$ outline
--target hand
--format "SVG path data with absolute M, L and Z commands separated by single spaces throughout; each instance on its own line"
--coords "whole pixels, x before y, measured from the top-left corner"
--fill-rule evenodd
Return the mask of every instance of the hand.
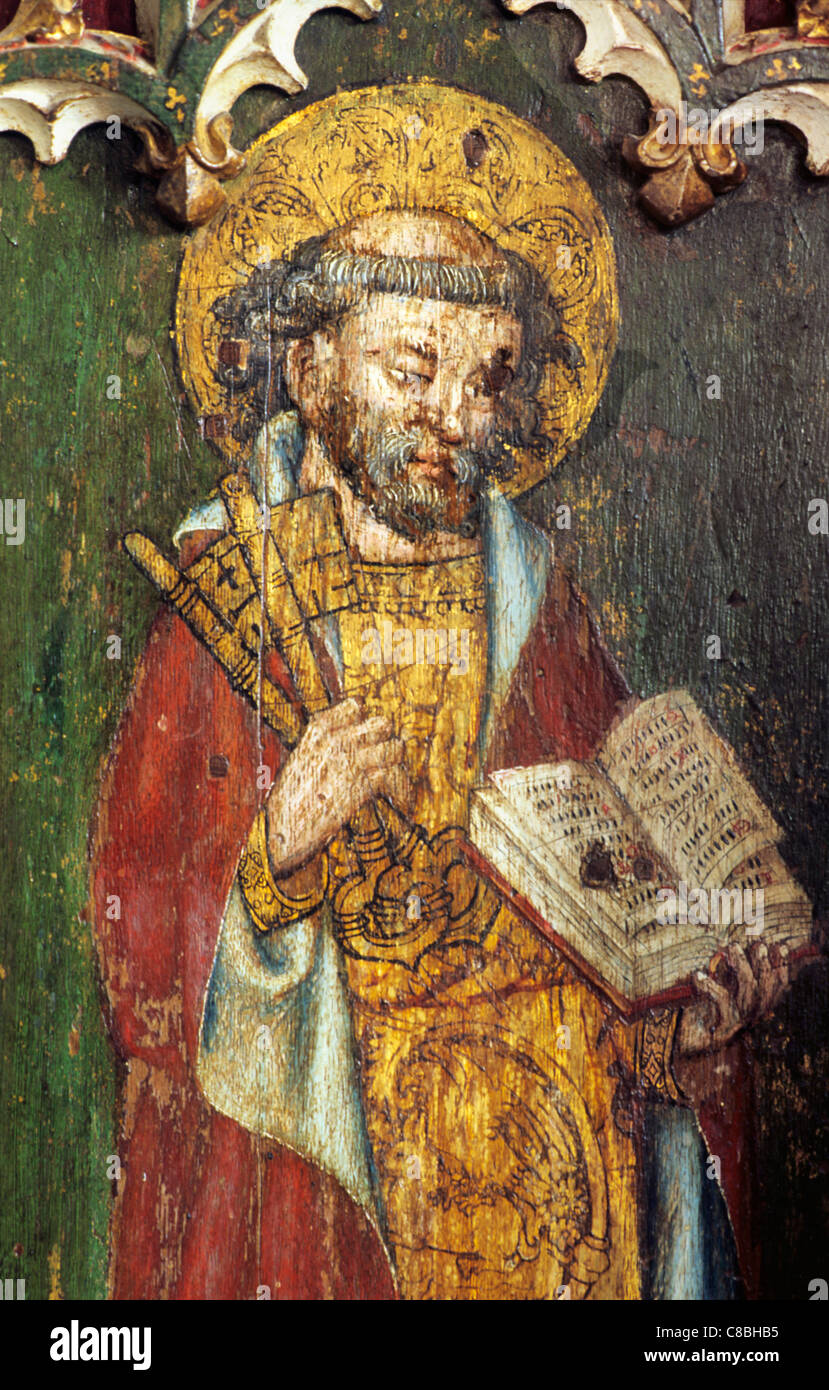
M 731 978 L 727 984 L 718 982 L 711 969 L 720 956 L 713 956 L 708 972 L 694 972 L 693 981 L 698 998 L 682 1010 L 676 1035 L 675 1055 L 688 1057 L 723 1048 L 748 1024 L 771 1013 L 790 984 L 795 972 L 790 963 L 786 947 L 768 947 L 762 942 L 754 942 L 745 950 L 737 946 L 730 946 L 722 954 L 730 970 Z
M 404 742 L 394 738 L 390 724 L 380 716 L 365 719 L 359 702 L 350 698 L 312 717 L 272 788 L 267 805 L 268 843 L 274 871 L 286 874 L 303 863 L 328 842 L 366 802 L 376 796 L 385 796 L 405 808 L 412 792 L 404 764 Z

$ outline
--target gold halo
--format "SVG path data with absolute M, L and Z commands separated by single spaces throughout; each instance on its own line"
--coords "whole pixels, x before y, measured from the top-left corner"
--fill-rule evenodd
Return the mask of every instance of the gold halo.
M 370 213 L 391 210 L 439 210 L 459 217 L 500 244 L 521 254 L 545 278 L 561 311 L 564 331 L 578 344 L 583 360 L 577 371 L 561 362 L 548 366 L 537 394 L 542 407 L 542 427 L 555 444 L 545 458 L 519 455 L 519 467 L 503 491 L 515 497 L 540 481 L 582 434 L 601 396 L 615 345 L 618 316 L 614 251 L 607 223 L 587 183 L 556 146 L 532 126 L 496 103 L 458 89 L 423 81 L 339 93 L 287 117 L 252 145 L 245 171 L 230 186 L 227 206 L 190 240 L 183 258 L 177 299 L 176 334 L 183 383 L 200 417 L 221 417 L 225 425 L 217 446 L 230 461 L 240 463 L 246 450 L 231 434 L 247 397 L 226 387 L 214 372 L 221 332 L 212 306 L 266 260 L 288 257 L 299 242 Z

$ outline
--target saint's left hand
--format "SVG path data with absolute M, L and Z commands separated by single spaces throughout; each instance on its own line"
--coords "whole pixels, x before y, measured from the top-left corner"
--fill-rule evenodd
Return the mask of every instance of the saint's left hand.
M 734 945 L 713 957 L 708 972 L 696 971 L 692 979 L 698 997 L 682 1010 L 676 1034 L 675 1057 L 687 1057 L 724 1048 L 744 1027 L 772 1012 L 796 973 L 796 965 L 791 969 L 786 947 L 768 947 L 762 942 L 754 942 L 745 949 Z M 718 959 L 724 959 L 729 969 L 729 978 L 723 983 L 715 977 L 714 968 Z
M 674 1077 L 685 1096 L 695 1107 L 717 1094 L 723 1096 L 730 1086 L 729 1069 L 721 1066 L 718 1055 L 744 1028 L 772 1013 L 786 990 L 801 971 L 821 958 L 810 954 L 793 961 L 787 948 L 756 942 L 744 949 L 732 946 L 712 957 L 707 972 L 696 972 L 693 981 L 697 996 L 680 1014 L 673 1048 L 672 1069 Z M 724 979 L 714 977 L 721 960 L 728 967 Z

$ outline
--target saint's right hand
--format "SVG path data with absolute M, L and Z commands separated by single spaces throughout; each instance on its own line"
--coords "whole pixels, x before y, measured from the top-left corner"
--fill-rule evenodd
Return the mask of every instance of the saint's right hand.
M 267 803 L 268 842 L 273 869 L 280 874 L 294 870 L 327 844 L 366 802 L 377 796 L 385 796 L 404 809 L 410 801 L 411 787 L 404 763 L 405 750 L 402 740 L 394 738 L 391 724 L 381 716 L 366 718 L 358 700 L 348 699 L 312 716 L 275 782 Z

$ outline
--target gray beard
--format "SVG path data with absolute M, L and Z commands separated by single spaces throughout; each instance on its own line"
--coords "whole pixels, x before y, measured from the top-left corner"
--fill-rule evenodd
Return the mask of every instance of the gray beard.
M 354 431 L 350 440 L 349 457 L 362 463 L 372 486 L 372 507 L 376 517 L 404 535 L 414 530 L 419 536 L 433 531 L 454 532 L 466 536 L 475 536 L 480 524 L 480 486 L 482 470 L 472 450 L 459 449 L 452 455 L 452 466 L 455 476 L 456 494 L 467 492 L 469 501 L 461 516 L 455 516 L 448 491 L 432 479 L 411 476 L 410 465 L 422 441 L 420 432 L 398 432 L 387 426 L 368 434 L 365 429 Z
M 504 441 L 497 433 L 483 451 L 461 448 L 448 451 L 453 478 L 449 486 L 412 473 L 411 463 L 425 438 L 420 430 L 398 431 L 384 423 L 382 417 L 372 413 L 350 429 L 338 429 L 344 423 L 336 409 L 325 440 L 330 456 L 358 497 L 367 504 L 376 519 L 408 539 L 422 539 L 435 532 L 454 533 L 469 539 L 479 534 L 482 510 L 482 485 L 487 477 L 508 465 L 509 455 Z

